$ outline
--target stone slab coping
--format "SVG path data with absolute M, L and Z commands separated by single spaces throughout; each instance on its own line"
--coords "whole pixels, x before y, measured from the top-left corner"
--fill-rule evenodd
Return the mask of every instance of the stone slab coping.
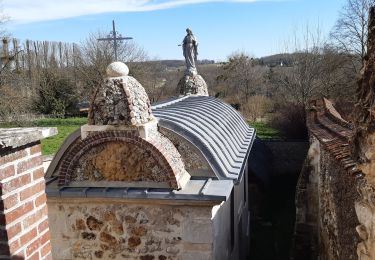
M 81 126 L 81 138 L 84 139 L 91 133 L 97 132 L 112 131 L 121 131 L 134 130 L 138 130 L 141 137 L 147 140 L 149 139 L 150 131 L 153 129 L 157 129 L 157 121 L 154 117 L 154 119 L 146 123 L 141 125 L 130 126 L 126 126 L 118 125 L 120 126 L 108 125 L 90 125 L 86 124 Z
M 0 149 L 5 148 L 15 148 L 21 146 L 38 141 L 45 138 L 56 135 L 58 131 L 56 127 L 33 127 L 31 128 L 0 128 Z
M 233 181 L 229 180 L 212 180 L 212 178 L 195 180 L 190 180 L 183 189 L 177 191 L 169 188 L 152 188 L 130 187 L 62 187 L 57 186 L 57 178 L 52 179 L 48 179 L 46 191 L 48 198 L 106 198 L 129 199 L 147 199 L 170 200 L 210 201 L 226 201 L 230 196 L 233 186 Z

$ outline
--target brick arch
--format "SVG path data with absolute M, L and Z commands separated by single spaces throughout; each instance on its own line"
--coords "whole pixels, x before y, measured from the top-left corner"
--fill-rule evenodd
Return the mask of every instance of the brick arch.
M 58 180 L 59 186 L 67 186 L 72 180 L 72 174 L 75 170 L 81 157 L 83 156 L 92 149 L 100 145 L 113 142 L 118 143 L 134 145 L 143 150 L 147 150 L 151 153 L 153 158 L 158 162 L 158 166 L 163 170 L 159 173 L 164 175 L 168 181 L 168 184 L 171 188 L 178 189 L 176 177 L 177 174 L 171 166 L 164 154 L 153 144 L 141 138 L 134 132 L 129 131 L 127 132 L 108 131 L 106 132 L 101 132 L 93 134 L 81 141 L 74 144 L 64 157 L 60 165 Z

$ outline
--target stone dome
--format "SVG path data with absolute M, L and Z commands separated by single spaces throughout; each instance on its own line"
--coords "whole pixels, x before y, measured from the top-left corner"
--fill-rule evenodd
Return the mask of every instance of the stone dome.
M 113 62 L 107 68 L 107 77 L 101 85 L 97 89 L 90 105 L 89 114 L 89 125 L 121 125 L 128 126 L 145 124 L 153 119 L 150 102 L 147 93 L 140 83 L 134 78 L 128 75 L 128 67 L 123 62 Z

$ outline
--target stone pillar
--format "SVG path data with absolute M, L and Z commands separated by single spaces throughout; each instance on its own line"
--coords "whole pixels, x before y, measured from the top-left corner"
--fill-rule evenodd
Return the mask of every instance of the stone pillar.
M 15 129 L 0 129 L 0 241 L 0 259 L 51 259 L 51 249 L 45 189 L 44 170 L 42 163 L 42 159 L 40 139 L 53 135 L 57 132 L 55 128 L 19 128 Z
M 208 88 L 206 83 L 202 76 L 197 74 L 198 75 L 184 75 L 180 80 L 177 87 L 179 91 L 179 94 L 183 96 L 189 95 L 208 96 Z

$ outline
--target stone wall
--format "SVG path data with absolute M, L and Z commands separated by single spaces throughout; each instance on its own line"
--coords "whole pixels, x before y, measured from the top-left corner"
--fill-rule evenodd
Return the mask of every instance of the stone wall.
M 160 132 L 171 141 L 181 155 L 182 160 L 184 163 L 186 169 L 191 176 L 201 176 L 216 177 L 216 176 L 209 165 L 206 159 L 204 158 L 199 150 L 182 138 L 172 132 L 165 129 L 160 129 Z
M 44 134 L 42 129 L 0 129 L 0 207 L 1 211 L 0 216 L 0 259 L 9 259 L 12 257 L 18 259 L 51 259 L 51 251 L 50 234 L 48 221 L 45 189 L 44 170 L 42 163 L 41 145 L 39 139 L 54 134 L 55 130 L 51 132 L 47 129 Z
M 296 217 L 295 232 L 294 259 L 350 259 L 357 259 L 356 247 L 359 240 L 355 230 L 358 223 L 354 207 L 355 203 L 358 199 L 357 180 L 361 175 L 351 157 L 348 142 L 352 132 L 349 124 L 340 118 L 335 116 L 332 105 L 328 100 L 321 100 L 312 104 L 312 108 L 308 115 L 307 121 L 310 137 L 310 148 L 298 182 L 296 196 Z
M 262 140 L 265 146 L 271 151 L 272 155 L 272 160 L 271 164 L 273 176 L 286 175 L 295 175 L 301 169 L 309 147 L 308 141 L 290 140 L 291 141 L 277 140 Z
M 93 200 L 77 199 L 69 200 L 69 203 L 61 199 L 49 199 L 48 203 L 49 211 L 49 219 L 51 224 L 53 253 L 54 259 L 191 259 L 212 259 L 212 251 L 214 238 L 211 217 L 212 206 L 167 205 L 158 203 L 146 204 L 136 201 L 126 203 L 107 199 Z
M 319 208 L 320 240 L 321 256 L 327 255 L 324 259 L 356 259 L 356 246 L 358 242 L 358 237 L 356 233 L 356 228 L 358 221 L 353 206 L 358 196 L 355 184 L 355 179 L 346 172 L 329 152 L 323 149 L 321 152 L 321 168 L 319 178 L 319 189 L 318 194 L 320 194 Z
M 230 199 L 220 205 L 214 206 L 212 215 L 213 225 L 214 242 L 213 245 L 213 259 L 248 259 L 249 254 L 250 234 L 250 214 L 248 210 L 248 199 L 244 197 L 248 195 L 246 177 L 247 171 L 240 182 L 234 186 Z
M 308 242 L 304 247 L 300 248 L 299 260 L 308 253 L 311 259 L 316 259 L 317 255 L 322 259 L 356 259 L 356 245 L 358 241 L 356 233 L 356 227 L 358 223 L 353 206 L 358 196 L 356 191 L 355 180 L 339 164 L 324 147 L 319 146 L 317 140 L 313 138 L 312 146 L 309 154 L 308 163 L 301 174 L 301 178 L 299 184 L 299 198 L 297 195 L 297 220 L 296 227 L 298 234 L 304 234 Z M 302 190 L 306 194 L 301 194 Z
M 361 71 L 361 76 L 358 82 L 358 87 L 357 91 L 358 97 L 353 115 L 354 119 L 354 133 L 350 141 L 350 145 L 353 158 L 356 160 L 356 166 L 361 172 L 357 179 L 356 187 L 359 192 L 359 197 L 355 204 L 355 209 L 360 225 L 356 228 L 361 241 L 358 245 L 357 252 L 359 259 L 364 260 L 375 259 L 375 227 L 373 224 L 374 219 L 375 171 L 375 118 L 374 114 L 375 110 L 374 102 L 375 92 L 374 84 L 375 80 L 375 7 L 372 5 L 369 15 L 367 53 L 363 60 L 363 67 Z
M 375 212 L 375 204 L 373 199 L 375 196 L 375 190 L 373 186 L 368 183 L 365 179 L 361 179 L 358 183 L 360 195 L 360 197 L 355 204 L 355 210 L 360 224 L 356 228 L 357 231 L 361 240 L 357 247 L 357 253 L 360 260 L 366 260 L 375 259 L 375 230 L 374 226 Z

